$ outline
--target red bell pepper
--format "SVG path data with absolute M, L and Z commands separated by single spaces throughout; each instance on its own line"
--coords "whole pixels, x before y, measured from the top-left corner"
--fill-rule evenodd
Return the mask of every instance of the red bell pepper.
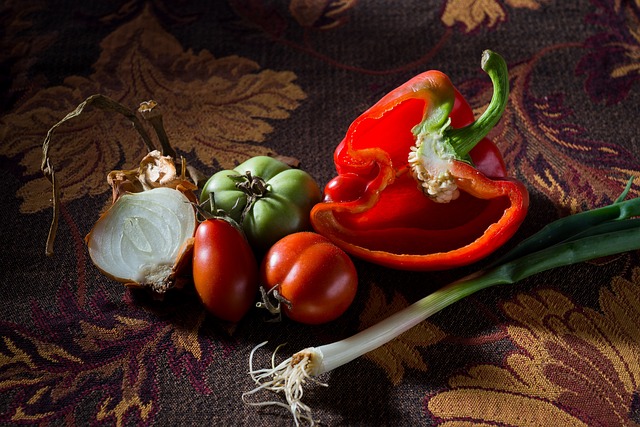
M 495 92 L 487 109 L 476 121 L 470 107 L 445 74 L 438 71 L 428 71 L 413 78 L 385 96 L 352 123 L 345 137 L 335 150 L 334 161 L 338 175 L 325 186 L 324 200 L 312 209 L 311 218 L 315 230 L 352 255 L 391 268 L 425 271 L 449 269 L 473 263 L 489 255 L 512 237 L 526 216 L 528 205 L 528 193 L 523 184 L 507 175 L 504 161 L 497 147 L 485 136 L 500 119 L 507 102 L 509 84 L 506 64 L 502 57 L 490 51 L 484 51 L 481 65 L 492 81 Z

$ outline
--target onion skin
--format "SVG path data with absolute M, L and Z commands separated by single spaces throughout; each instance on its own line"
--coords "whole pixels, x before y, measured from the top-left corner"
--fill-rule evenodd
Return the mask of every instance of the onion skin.
M 186 179 L 185 174 L 186 166 L 184 162 L 181 174 L 179 175 L 176 169 L 175 163 L 173 158 L 169 156 L 163 156 L 160 151 L 154 150 L 147 154 L 142 160 L 139 167 L 135 169 L 125 170 L 115 170 L 110 172 L 107 177 L 107 181 L 112 188 L 112 202 L 115 203 L 120 196 L 124 194 L 141 192 L 150 190 L 155 188 L 164 187 L 176 189 L 182 192 L 191 201 L 195 203 L 197 199 L 193 191 L 197 189 L 196 185 Z

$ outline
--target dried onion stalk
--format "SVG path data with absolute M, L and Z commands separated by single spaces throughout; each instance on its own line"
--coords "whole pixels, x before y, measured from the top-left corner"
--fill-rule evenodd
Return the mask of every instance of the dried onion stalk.
M 46 246 L 46 255 L 52 255 L 58 220 L 59 191 L 55 179 L 55 172 L 49 156 L 49 148 L 54 131 L 62 124 L 81 115 L 90 106 L 118 113 L 129 119 L 141 137 L 149 152 L 135 169 L 111 171 L 106 179 L 112 190 L 112 205 L 101 216 L 85 239 L 93 263 L 106 275 L 129 286 L 148 288 L 160 295 L 170 288 L 181 286 L 182 273 L 189 264 L 197 222 L 194 204 L 197 200 L 194 191 L 198 186 L 187 179 L 187 169 L 191 178 L 199 178 L 199 174 L 194 168 L 188 168 L 182 157 L 179 175 L 174 162 L 177 153 L 170 145 L 162 124 L 162 116 L 155 101 L 147 101 L 140 104 L 137 112 L 154 128 L 161 146 L 161 151 L 155 149 L 150 137 L 135 113 L 118 102 L 98 93 L 89 97 L 50 129 L 43 144 L 42 172 L 52 184 L 54 214 Z
M 141 103 L 138 109 L 138 113 L 153 126 L 161 146 L 161 152 L 156 150 L 142 123 L 134 112 L 113 99 L 100 94 L 90 96 L 62 119 L 50 128 L 43 143 L 41 170 L 46 179 L 50 181 L 52 185 L 53 216 L 47 240 L 45 254 L 52 255 L 58 224 L 60 197 L 55 175 L 55 169 L 50 159 L 49 150 L 54 131 L 65 122 L 76 118 L 83 114 L 89 106 L 104 110 L 118 113 L 129 119 L 138 132 L 149 152 L 141 162 L 139 168 L 129 170 L 113 171 L 108 175 L 107 180 L 113 190 L 113 203 L 122 195 L 129 192 L 135 193 L 159 187 L 168 187 L 182 191 L 193 203 L 197 200 L 192 191 L 198 188 L 196 184 L 203 178 L 195 168 L 187 167 L 185 161 L 181 159 L 181 173 L 178 177 L 174 163 L 176 152 L 170 145 L 162 124 L 162 116 L 155 101 L 146 101 Z M 196 183 L 189 182 L 186 177 L 186 171 Z

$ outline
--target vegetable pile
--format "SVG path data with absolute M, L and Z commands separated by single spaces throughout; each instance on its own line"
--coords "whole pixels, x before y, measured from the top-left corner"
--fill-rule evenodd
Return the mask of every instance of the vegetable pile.
M 488 256 L 511 238 L 525 218 L 530 203 L 525 185 L 508 176 L 501 153 L 486 136 L 499 120 L 507 102 L 509 81 L 505 61 L 492 51 L 484 51 L 481 64 L 493 83 L 494 93 L 488 108 L 478 119 L 446 75 L 436 70 L 420 74 L 389 93 L 354 121 L 333 154 L 337 174 L 321 191 L 311 174 L 269 156 L 252 157 L 231 170 L 220 170 L 207 179 L 178 156 L 170 145 L 155 101 L 142 102 L 137 112 L 151 125 L 161 146 L 157 151 L 137 114 L 103 95 L 92 95 L 48 131 L 43 146 L 42 172 L 53 185 L 53 218 L 45 252 L 52 255 L 57 226 L 59 198 L 49 147 L 54 130 L 66 121 L 80 116 L 88 105 L 120 113 L 132 122 L 149 151 L 136 169 L 112 171 L 106 179 L 112 190 L 112 202 L 85 238 L 94 265 L 112 279 L 163 297 L 170 290 L 192 285 L 204 308 L 218 319 L 238 323 L 255 306 L 268 310 L 277 321 L 283 316 L 310 326 L 334 321 L 348 310 L 357 294 L 358 276 L 351 256 L 392 268 L 424 271 L 443 270 L 471 264 Z M 377 324 L 345 340 L 302 350 L 272 368 L 253 369 L 253 354 L 263 343 L 250 352 L 249 371 L 257 387 L 242 396 L 246 404 L 260 406 L 272 404 L 288 408 L 296 421 L 314 422 L 310 408 L 302 402 L 305 383 L 381 346 L 438 311 L 475 292 L 495 285 L 515 283 L 540 272 L 640 248 L 640 198 L 625 200 L 632 185 L 631 181 L 614 204 L 559 219 L 519 244 L 485 269 L 449 284 Z M 252 402 L 251 397 L 264 390 L 284 392 L 285 401 Z
M 191 283 L 203 306 L 216 318 L 230 322 L 239 322 L 255 304 L 268 308 L 271 313 L 279 317 L 281 310 L 290 318 L 301 323 L 318 324 L 334 320 L 345 312 L 355 297 L 357 286 L 357 272 L 350 257 L 327 239 L 311 231 L 310 210 L 321 198 L 321 191 L 314 179 L 307 172 L 272 157 L 258 156 L 248 159 L 232 170 L 222 170 L 212 175 L 202 187 L 198 198 L 195 192 L 203 176 L 180 159 L 180 174 L 176 167 L 176 155 L 163 128 L 161 116 L 154 101 L 143 102 L 137 112 L 154 128 L 163 151 L 156 150 L 137 115 L 117 102 L 101 94 L 90 97 L 49 130 L 43 146 L 43 172 L 53 185 L 54 216 L 47 244 L 47 253 L 52 254 L 57 225 L 58 194 L 53 167 L 49 157 L 49 148 L 54 130 L 66 121 L 80 116 L 89 105 L 119 113 L 130 119 L 150 151 L 135 169 L 111 171 L 106 179 L 112 190 L 112 203 L 85 238 L 89 253 L 96 267 L 109 277 L 130 287 L 147 289 L 157 297 L 163 297 L 169 290 L 182 288 L 186 283 Z M 261 270 L 258 259 L 264 257 Z

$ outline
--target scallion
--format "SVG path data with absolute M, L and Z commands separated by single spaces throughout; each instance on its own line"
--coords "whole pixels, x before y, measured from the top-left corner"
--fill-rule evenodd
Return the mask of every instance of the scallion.
M 304 349 L 276 365 L 274 353 L 271 368 L 253 369 L 253 357 L 256 350 L 267 343 L 262 343 L 252 351 L 249 360 L 249 373 L 257 385 L 254 389 L 243 394 L 243 399 L 247 404 L 256 406 L 275 405 L 287 408 L 292 414 L 297 426 L 302 420 L 315 425 L 310 408 L 301 401 L 305 383 L 310 380 L 318 382 L 315 377 L 339 367 L 383 345 L 444 308 L 478 291 L 495 285 L 515 283 L 540 272 L 619 253 L 640 249 L 640 218 L 633 218 L 640 216 L 640 197 L 624 201 L 634 181 L 630 180 L 621 196 L 611 205 L 568 216 L 552 222 L 535 234 L 526 239 L 484 270 L 470 275 L 447 285 L 376 324 L 348 338 L 330 344 Z M 249 397 L 262 390 L 284 392 L 286 403 L 279 401 L 257 402 L 249 401 Z

